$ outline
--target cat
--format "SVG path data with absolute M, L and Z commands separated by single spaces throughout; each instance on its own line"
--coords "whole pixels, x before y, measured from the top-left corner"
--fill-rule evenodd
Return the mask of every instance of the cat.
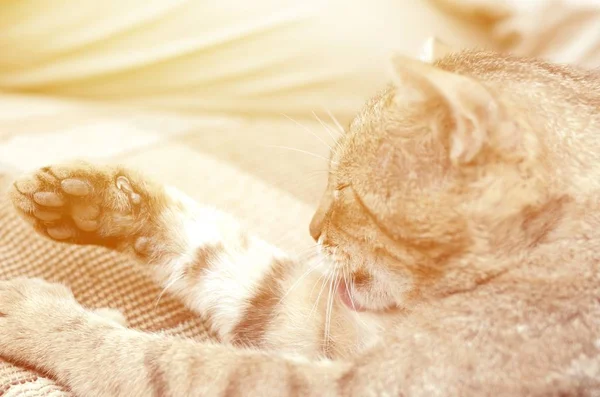
M 276 248 L 247 233 L 227 214 L 201 206 L 175 189 L 158 184 L 126 168 L 78 163 L 52 165 L 16 180 L 11 196 L 16 208 L 39 233 L 62 243 L 99 245 L 123 252 L 150 266 L 158 281 L 210 322 L 221 343 L 202 343 L 127 329 L 117 315 L 92 312 L 80 306 L 66 287 L 37 279 L 17 279 L 0 282 L 0 355 L 49 373 L 80 396 L 553 396 L 600 396 L 600 153 L 600 77 L 594 72 L 483 51 L 466 51 L 438 57 L 430 53 L 421 61 L 398 56 L 391 61 L 392 85 L 367 103 L 331 152 L 329 183 L 309 228 L 327 261 L 314 273 Z M 328 279 L 331 299 L 314 288 L 319 273 Z

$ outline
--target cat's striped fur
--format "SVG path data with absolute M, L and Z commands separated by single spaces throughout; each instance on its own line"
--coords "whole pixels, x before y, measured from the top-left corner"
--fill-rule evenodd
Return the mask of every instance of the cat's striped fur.
M 35 280 L 0 282 L 0 353 L 51 373 L 81 396 L 237 396 L 600 396 L 600 221 L 598 197 L 600 190 L 600 79 L 594 73 L 483 52 L 469 52 L 447 56 L 432 66 L 401 58 L 393 62 L 396 85 L 372 100 L 340 140 L 332 156 L 329 186 L 310 228 L 329 260 L 322 270 L 333 277 L 331 301 L 313 289 L 318 272 L 295 284 L 307 269 L 270 245 L 246 233 L 227 215 L 200 206 L 174 190 L 156 185 L 129 170 L 83 164 L 53 165 L 16 181 L 12 196 L 17 209 L 45 236 L 68 243 L 101 245 L 129 253 L 149 265 L 160 282 L 210 321 L 222 344 L 198 343 L 138 332 L 80 307 L 63 287 Z
M 180 297 L 187 306 L 205 317 L 215 335 L 223 342 L 239 348 L 255 347 L 265 351 L 289 352 L 288 358 L 260 352 L 213 345 L 201 345 L 142 334 L 119 327 L 106 334 L 107 326 L 97 319 L 100 331 L 88 330 L 84 319 L 70 320 L 69 325 L 80 337 L 69 337 L 70 343 L 84 337 L 91 343 L 97 337 L 96 344 L 110 343 L 121 347 L 118 356 L 129 357 L 120 381 L 118 369 L 108 375 L 114 391 L 106 388 L 107 379 L 98 379 L 99 385 L 89 380 L 74 389 L 82 395 L 121 393 L 125 395 L 252 395 L 253 387 L 258 395 L 287 389 L 291 395 L 328 395 L 321 381 L 332 384 L 330 395 L 338 395 L 350 366 L 329 362 L 326 357 L 354 355 L 360 345 L 354 341 L 370 339 L 365 335 L 348 335 L 351 317 L 335 318 L 332 335 L 325 335 L 325 299 L 315 300 L 319 292 L 312 283 L 291 287 L 305 269 L 275 247 L 245 232 L 233 218 L 213 208 L 202 207 L 174 188 L 157 185 L 126 169 L 82 163 L 72 163 L 43 168 L 31 176 L 22 178 L 14 184 L 13 200 L 41 233 L 61 242 L 100 245 L 126 252 L 150 267 L 157 280 Z M 251 387 L 245 378 L 254 376 L 254 371 L 270 371 L 274 377 L 274 383 L 258 381 Z M 88 356 L 90 367 L 103 366 L 111 360 L 100 355 Z M 312 382 L 304 373 L 308 368 L 319 379 L 314 390 L 306 386 Z M 140 378 L 134 382 L 136 360 L 139 360 Z M 121 389 L 113 384 L 130 382 L 131 389 Z M 213 363 L 205 362 L 206 357 L 221 357 Z M 59 378 L 71 386 L 73 381 L 58 374 Z M 179 362 L 172 371 L 171 354 Z M 222 379 L 213 377 L 215 373 L 228 373 Z M 184 388 L 181 378 L 193 379 Z M 48 221 L 48 213 L 62 215 Z M 85 352 L 70 351 L 79 358 Z M 208 371 L 206 375 L 196 374 L 197 371 Z M 69 352 L 61 358 L 69 361 Z M 42 212 L 40 205 L 50 210 Z M 305 303 L 315 302 L 317 307 Z

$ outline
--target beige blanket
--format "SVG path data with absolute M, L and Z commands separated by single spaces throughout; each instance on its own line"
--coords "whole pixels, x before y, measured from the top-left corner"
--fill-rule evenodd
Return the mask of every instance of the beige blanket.
M 173 184 L 199 201 L 227 210 L 264 238 L 291 252 L 301 252 L 312 244 L 306 230 L 312 211 L 325 181 L 326 158 L 332 137 L 310 113 L 327 108 L 345 122 L 371 93 L 387 81 L 385 59 L 393 50 L 416 56 L 424 39 L 434 34 L 456 47 L 490 46 L 564 62 L 600 66 L 599 1 L 441 0 L 432 1 L 358 0 L 350 7 L 343 0 L 301 2 L 313 6 L 328 5 L 318 18 L 308 18 L 316 9 L 297 9 L 298 1 L 256 1 L 250 14 L 233 6 L 240 0 L 227 0 L 230 6 L 212 7 L 213 3 L 161 0 L 51 1 L 20 0 L 3 4 L 0 21 L 0 180 L 8 184 L 7 169 L 22 170 L 77 157 L 120 162 L 146 171 L 163 182 Z M 116 254 L 98 248 L 58 245 L 40 238 L 16 218 L 7 202 L 0 199 L 0 279 L 23 275 L 40 277 L 69 284 L 82 304 L 92 307 L 116 307 L 125 312 L 132 327 L 201 339 L 209 337 L 200 319 L 188 312 L 167 293 L 157 302 L 161 289 L 152 283 L 142 269 Z M 0 396 L 69 396 L 68 391 L 42 375 L 0 360 Z M 174 113 L 141 111 L 133 105 L 151 105 Z M 433 8 L 433 2 L 461 17 L 460 21 Z M 286 119 L 275 120 L 282 112 L 300 120 L 304 127 Z M 226 114 L 224 118 L 205 117 L 208 111 Z M 279 13 L 265 12 L 276 3 Z

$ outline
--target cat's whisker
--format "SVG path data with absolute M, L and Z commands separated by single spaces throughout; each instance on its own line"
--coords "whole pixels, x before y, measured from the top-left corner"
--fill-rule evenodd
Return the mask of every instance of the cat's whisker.
M 325 276 L 325 274 L 321 274 L 318 278 L 313 285 L 310 292 L 309 293 L 309 297 L 313 295 L 312 294 L 318 283 L 322 281 Z M 313 306 L 314 308 L 314 305 Z
M 356 320 L 361 323 L 361 325 L 367 327 L 367 325 L 360 317 L 356 309 L 355 303 L 354 302 L 355 298 L 353 294 L 354 288 L 354 283 L 353 279 L 349 277 L 349 270 L 345 269 L 344 270 L 344 280 L 346 288 L 347 291 L 354 311 L 356 315 L 355 316 Z M 348 278 L 350 278 L 350 283 L 348 283 Z
M 351 303 L 354 310 L 356 311 L 356 307 L 355 306 L 353 293 L 354 289 L 354 283 L 352 279 L 351 278 L 350 285 L 348 285 L 347 281 L 345 278 L 346 284 L 346 286 Z
M 333 333 L 331 332 L 333 317 L 333 310 L 335 306 L 335 302 L 337 295 L 337 291 L 339 290 L 339 286 L 342 281 L 340 275 L 336 273 L 335 284 L 333 290 L 329 318 L 329 336 L 328 340 L 333 341 Z
M 308 295 L 310 297 L 311 297 L 313 292 L 316 287 L 317 284 L 325 277 L 325 273 L 324 273 L 320 275 L 315 282 Z
M 314 174 L 307 176 L 305 182 L 313 183 L 319 178 L 318 180 L 321 181 L 323 177 L 322 178 L 322 173 L 321 175 L 317 174 Z
M 351 303 L 354 310 L 355 311 L 356 311 L 356 307 L 355 306 L 354 301 L 350 287 L 348 283 L 346 269 L 344 269 L 343 276 L 344 281 L 346 289 L 350 298 Z
M 345 285 L 346 291 L 348 291 L 349 296 L 351 296 L 350 289 L 348 281 L 348 277 L 347 274 L 348 272 L 346 268 L 344 268 L 343 271 L 343 280 Z M 356 312 L 356 308 L 354 304 L 353 298 L 351 298 L 351 303 L 354 311 Z M 361 321 L 363 320 L 357 319 L 363 324 L 363 325 L 365 324 Z M 356 324 L 354 324 L 354 326 L 356 329 L 358 328 Z
M 328 337 L 329 333 L 329 328 L 328 330 L 329 322 L 329 306 L 332 296 L 333 281 L 334 283 L 333 276 L 328 280 L 329 282 L 328 293 L 326 302 L 325 311 L 325 321 L 323 339 L 324 337 L 324 344 L 327 350 L 329 343 Z
M 344 134 L 345 130 L 341 124 L 331 111 L 327 109 L 326 111 L 330 118 L 334 123 L 338 129 L 340 134 Z
M 323 139 L 317 134 L 309 129 L 309 128 L 303 125 L 294 119 L 284 114 L 281 114 L 285 117 L 294 123 L 305 131 L 312 135 L 316 138 L 331 150 L 333 150 L 331 146 Z
M 319 262 L 312 266 L 297 279 L 294 283 L 288 290 L 280 299 L 277 304 L 278 307 L 283 301 L 306 277 L 324 263 L 321 261 Z
M 277 145 L 260 145 L 262 146 L 272 148 L 276 148 L 288 150 L 297 152 L 309 155 L 310 156 L 324 160 L 329 163 L 330 159 L 320 155 L 304 150 L 290 147 Z M 337 164 L 337 161 L 332 163 Z
M 318 252 L 312 252 L 317 250 L 314 248 L 310 251 L 306 251 L 296 256 L 295 256 L 297 264 L 305 267 L 308 266 L 312 266 L 315 262 L 319 261 L 323 261 L 325 259 L 321 256 L 320 256 Z
M 312 114 L 325 130 L 331 138 L 338 149 L 340 146 L 338 142 L 337 143 L 337 139 L 333 134 L 331 130 L 313 110 Z
M 334 269 L 332 273 L 331 280 L 329 286 L 329 293 L 327 297 L 327 302 L 325 308 L 325 329 L 324 338 L 325 338 L 324 342 L 327 349 L 329 345 L 330 323 L 331 310 L 333 303 L 333 293 L 335 292 L 333 288 L 333 284 L 335 283 L 337 274 L 337 269 Z M 336 253 L 337 247 L 333 251 L 334 258 Z
M 293 253 L 293 256 L 300 259 L 301 258 L 310 258 L 310 257 L 318 254 L 317 250 L 316 249 L 318 245 L 319 244 L 315 243 L 299 251 Z
M 304 172 L 299 176 L 292 173 L 282 173 L 274 177 L 273 184 L 277 187 L 285 188 L 283 189 L 287 191 L 287 188 L 292 188 L 295 190 L 306 189 L 307 182 L 309 183 L 313 183 L 315 178 L 318 178 L 326 180 L 329 173 L 329 169 L 312 169 Z
M 329 293 L 327 303 L 326 316 L 325 321 L 324 342 L 327 350 L 329 348 L 331 329 L 331 321 L 334 299 L 337 288 L 337 284 L 339 281 L 337 278 L 337 270 L 335 270 L 331 279 L 329 289 Z
M 309 266 L 313 266 L 317 262 L 322 262 L 326 259 L 322 255 L 317 252 L 317 246 L 311 246 L 296 253 L 292 256 L 297 264 L 304 267 Z
M 307 321 L 311 319 L 313 314 L 315 313 L 318 306 L 320 302 L 321 296 L 324 291 L 328 281 L 332 274 L 328 273 L 326 275 L 322 275 L 317 281 L 313 287 L 313 291 L 317 283 L 321 280 L 322 280 L 321 287 L 318 295 L 313 306 L 310 311 L 309 314 Z M 312 295 L 312 291 L 311 289 L 311 293 Z
M 173 286 L 174 284 L 182 279 L 182 275 L 177 275 L 179 276 L 175 277 L 167 283 L 158 296 L 155 302 L 154 309 L 156 309 L 165 292 Z

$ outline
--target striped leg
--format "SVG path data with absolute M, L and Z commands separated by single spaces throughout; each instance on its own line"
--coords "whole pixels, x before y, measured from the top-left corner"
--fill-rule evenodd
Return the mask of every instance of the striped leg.
M 344 390 L 353 378 L 352 365 L 341 362 L 315 361 L 249 349 L 237 349 L 223 344 L 199 343 L 189 340 L 145 333 L 122 327 L 113 321 L 86 310 L 75 301 L 67 287 L 35 279 L 17 279 L 0 282 L 0 356 L 28 365 L 54 377 L 77 395 L 105 397 L 126 396 L 222 396 L 226 397 L 241 396 L 334 396 L 351 395 Z
M 79 244 L 95 244 L 123 251 L 152 266 L 160 283 L 181 298 L 188 307 L 206 317 L 222 340 L 240 344 L 250 344 L 272 347 L 297 344 L 292 350 L 304 353 L 317 351 L 322 337 L 318 330 L 320 325 L 306 326 L 305 317 L 296 315 L 297 326 L 292 320 L 289 326 L 297 328 L 292 341 L 285 331 L 279 339 L 270 337 L 269 332 L 274 321 L 287 321 L 289 317 L 279 304 L 301 268 L 274 247 L 255 237 L 248 235 L 233 218 L 214 209 L 203 207 L 175 189 L 155 184 L 126 169 L 92 165 L 84 163 L 73 163 L 42 168 L 32 175 L 24 176 L 15 182 L 12 197 L 17 210 L 32 223 L 38 232 L 57 241 Z M 318 323 L 321 317 L 317 315 L 312 318 Z M 298 288 L 300 294 L 306 289 Z M 297 324 L 303 327 L 298 332 Z

